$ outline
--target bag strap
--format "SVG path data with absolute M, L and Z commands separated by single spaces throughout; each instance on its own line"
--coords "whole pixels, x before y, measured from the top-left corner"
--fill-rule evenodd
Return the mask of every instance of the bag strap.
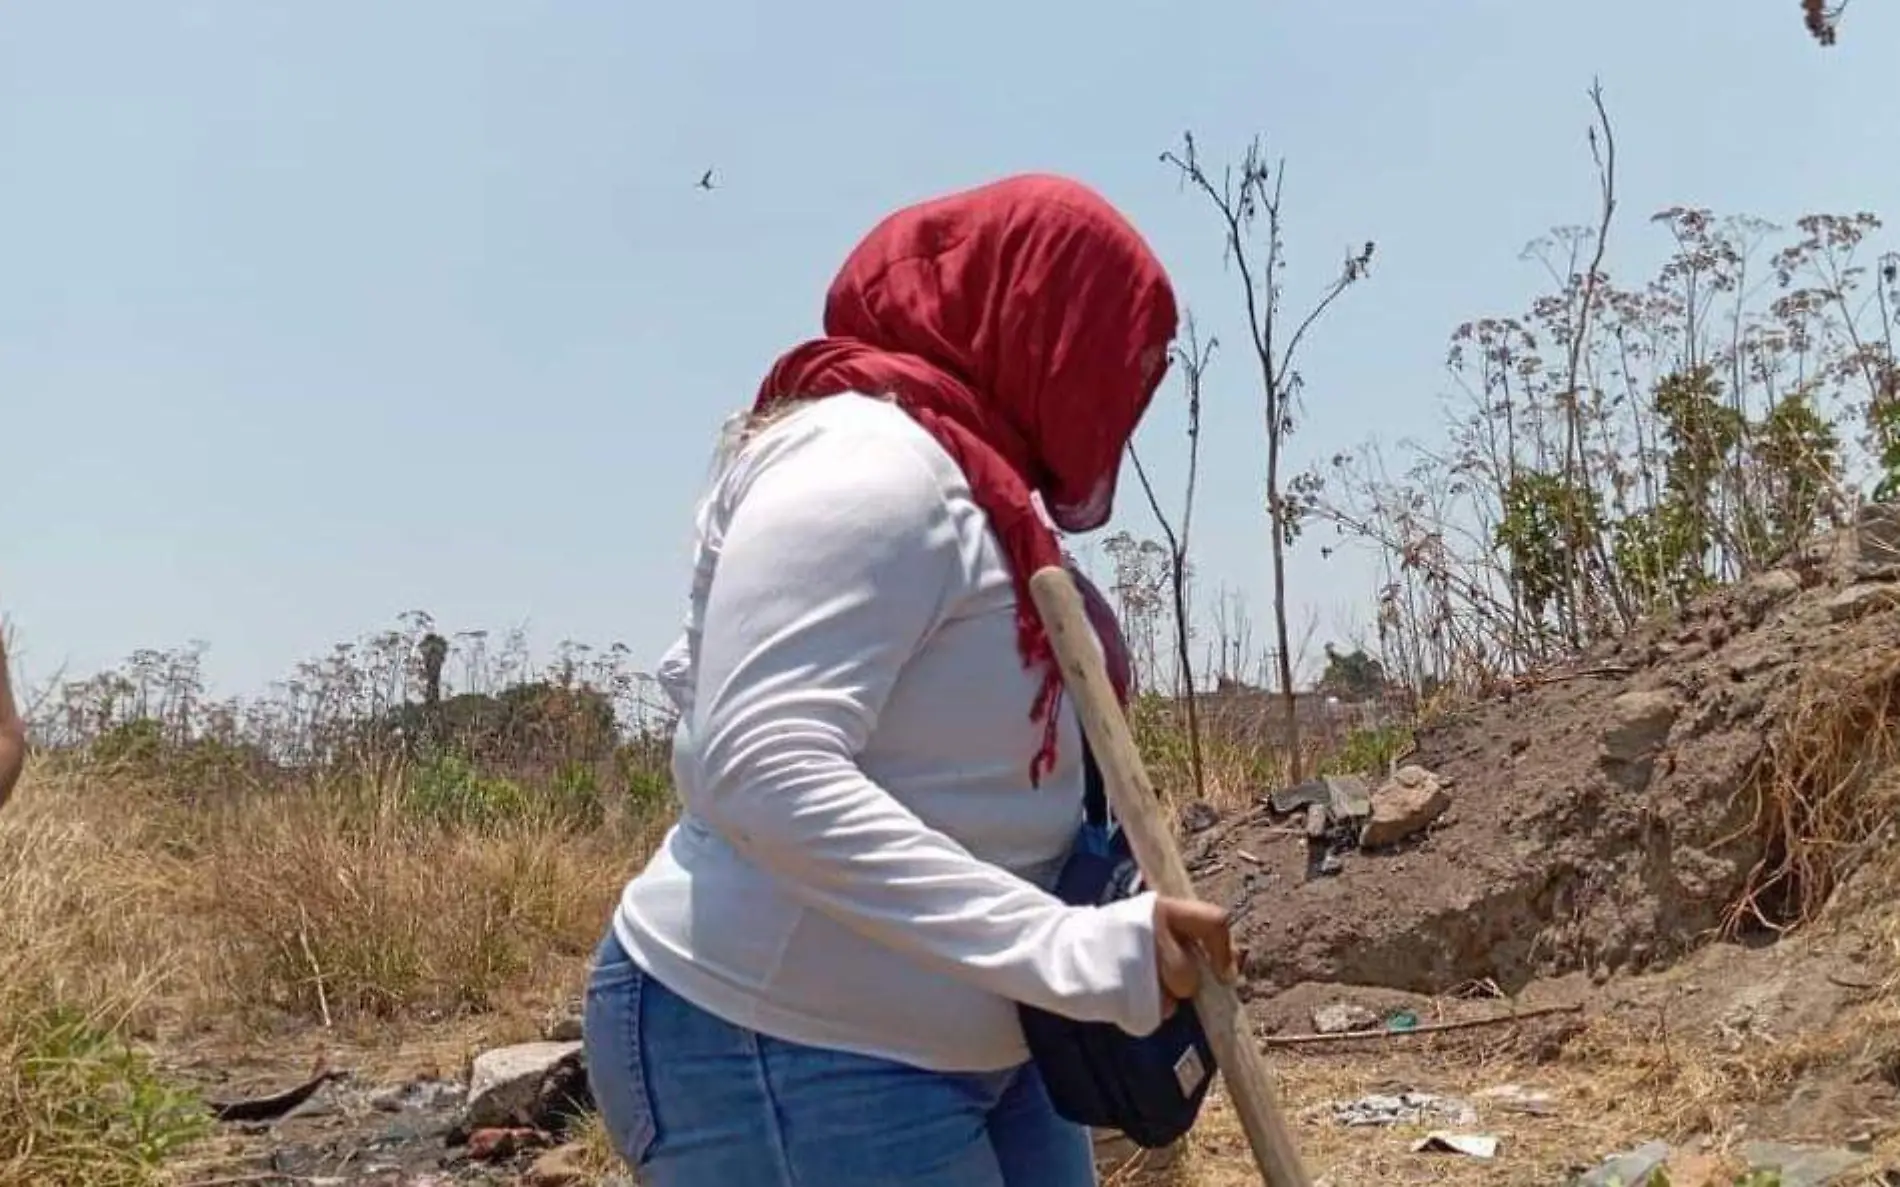
M 1104 778 L 1085 735 L 1082 739 L 1082 750 L 1084 766 L 1084 806 L 1086 823 L 1096 827 L 1107 827 L 1111 821 L 1105 790 Z

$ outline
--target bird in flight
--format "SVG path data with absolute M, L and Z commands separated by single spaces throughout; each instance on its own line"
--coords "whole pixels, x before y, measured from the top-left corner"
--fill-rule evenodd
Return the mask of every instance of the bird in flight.
M 707 169 L 697 184 L 700 189 L 710 191 L 715 188 L 713 181 L 714 170 Z

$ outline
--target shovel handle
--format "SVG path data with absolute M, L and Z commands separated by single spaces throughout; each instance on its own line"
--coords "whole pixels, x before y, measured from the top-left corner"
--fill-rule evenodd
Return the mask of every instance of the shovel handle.
M 1107 796 L 1148 885 L 1165 897 L 1196 898 L 1184 861 L 1164 820 L 1153 787 L 1111 685 L 1078 588 L 1067 570 L 1051 565 L 1031 575 L 1030 590 L 1060 667 L 1065 687 L 1076 703 L 1083 729 L 1102 772 Z M 1254 1042 L 1237 992 L 1204 966 L 1194 1003 L 1264 1182 L 1270 1187 L 1311 1187 L 1312 1180 L 1300 1162 L 1291 1131 L 1280 1112 L 1262 1054 Z

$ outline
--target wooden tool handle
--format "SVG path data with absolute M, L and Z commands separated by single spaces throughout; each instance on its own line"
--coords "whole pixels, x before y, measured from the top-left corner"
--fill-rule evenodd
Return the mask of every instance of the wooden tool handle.
M 1066 690 L 1074 699 L 1087 738 L 1101 770 L 1109 802 L 1127 836 L 1146 883 L 1164 897 L 1195 898 L 1190 877 L 1164 819 L 1152 785 L 1110 683 L 1080 593 L 1071 575 L 1061 567 L 1046 567 L 1031 576 L 1031 593 L 1059 663 Z M 1204 967 L 1194 1003 L 1265 1183 L 1272 1187 L 1311 1187 L 1312 1181 L 1299 1160 L 1291 1132 L 1279 1110 L 1262 1054 L 1255 1043 L 1236 991 Z

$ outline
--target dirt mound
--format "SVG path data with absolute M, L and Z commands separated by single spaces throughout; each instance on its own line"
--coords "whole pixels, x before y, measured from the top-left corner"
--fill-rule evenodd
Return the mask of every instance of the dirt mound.
M 1448 782 L 1451 806 L 1421 835 L 1385 850 L 1346 852 L 1333 873 L 1312 872 L 1298 819 L 1275 815 L 1267 804 L 1214 823 L 1189 838 L 1187 856 L 1203 892 L 1235 909 L 1250 997 L 1268 996 L 1302 982 L 1332 982 L 1438 994 L 1480 981 L 1512 993 L 1536 977 L 1580 970 L 1597 976 L 1658 966 L 1714 934 L 1782 856 L 1762 823 L 1762 786 L 1785 756 L 1787 728 L 1812 706 L 1817 691 L 1900 670 L 1900 573 L 1856 561 L 1852 537 L 1838 555 L 1818 550 L 1707 598 L 1676 619 L 1652 622 L 1573 664 L 1422 730 L 1406 759 Z

